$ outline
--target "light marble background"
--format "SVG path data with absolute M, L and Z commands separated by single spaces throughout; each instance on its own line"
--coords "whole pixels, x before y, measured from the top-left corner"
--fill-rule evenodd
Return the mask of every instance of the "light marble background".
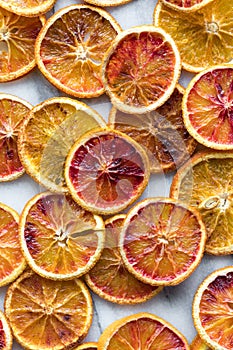
M 131 306 L 121 306 L 105 301 L 94 295 L 93 294 L 94 310 L 93 324 L 86 338 L 86 341 L 97 341 L 100 334 L 106 326 L 115 320 L 134 313 L 145 311 L 153 313 L 163 318 L 171 323 L 180 331 L 185 335 L 190 343 L 196 333 L 193 324 L 191 312 L 193 296 L 198 286 L 205 277 L 211 272 L 218 268 L 232 264 L 232 257 L 215 257 L 206 255 L 197 269 L 187 280 L 177 286 L 164 288 L 162 292 L 151 300 L 143 304 Z M 34 105 L 38 104 L 44 100 L 54 96 L 65 96 L 55 88 L 35 69 L 25 77 L 9 83 L 0 83 L 0 92 L 4 92 L 13 94 L 25 99 Z M 125 5 L 107 9 L 116 19 L 124 29 L 137 25 L 152 24 L 154 8 L 157 0 L 135 0 Z M 0 201 L 14 208 L 20 213 L 28 200 L 34 195 L 42 190 L 29 176 L 25 175 L 12 183 L 0 183 Z M 171 176 L 158 175 L 152 177 L 142 197 L 155 196 L 168 196 Z M 108 97 L 104 95 L 98 98 L 83 101 L 97 110 L 106 120 L 111 106 Z M 58 0 L 54 8 L 49 15 L 63 7 L 80 2 L 73 0 Z M 182 85 L 186 86 L 192 75 L 183 71 L 180 81 Z M 4 296 L 7 288 L 1 288 L 0 293 L 0 306 L 3 311 Z M 23 349 L 15 342 L 12 349 L 16 350 Z

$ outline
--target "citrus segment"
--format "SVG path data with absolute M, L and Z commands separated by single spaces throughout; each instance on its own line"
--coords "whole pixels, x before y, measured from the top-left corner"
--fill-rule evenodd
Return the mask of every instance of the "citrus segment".
M 170 96 L 174 90 L 180 74 L 180 60 L 179 53 L 172 39 L 164 30 L 148 25 L 144 25 L 126 30 L 119 34 L 115 39 L 104 57 L 103 72 L 103 79 L 106 91 L 109 95 L 114 106 L 120 110 L 127 113 L 138 113 L 142 114 L 155 109 L 162 105 Z
M 156 7 L 154 14 L 154 24 L 164 29 L 171 35 L 179 50 L 182 62 L 183 68 L 192 72 L 199 72 L 208 67 L 219 64 L 227 63 L 231 61 L 233 57 L 233 38 L 232 34 L 233 16 L 233 10 L 232 3 L 228 0 L 216 0 L 211 2 L 204 7 L 192 13 L 186 13 L 183 11 L 177 11 L 165 6 L 159 1 Z
M 56 0 L 0 0 L 0 6 L 5 9 L 16 14 L 29 17 L 34 16 L 40 15 L 50 10 L 54 4 Z
M 104 127 L 106 124 L 100 115 L 90 107 L 83 103 L 69 98 L 61 97 L 57 97 L 46 100 L 33 108 L 27 118 L 25 118 L 19 137 L 19 152 L 20 158 L 27 172 L 38 182 L 50 190 L 57 192 L 66 192 L 67 190 L 64 178 L 64 164 L 68 151 L 76 140 L 88 131 L 99 126 Z
M 106 235 L 105 247 L 100 258 L 94 267 L 89 273 L 85 275 L 85 281 L 92 290 L 101 297 L 109 301 L 121 304 L 134 304 L 143 302 L 151 298 L 161 291 L 161 287 L 154 287 L 143 283 L 138 280 L 132 275 L 128 271 L 125 267 L 119 251 L 119 236 L 124 222 L 125 214 L 117 215 L 105 221 Z
M 175 176 L 171 185 L 171 196 L 178 199 L 196 209 L 200 212 L 203 221 L 205 225 L 208 237 L 205 248 L 208 253 L 218 255 L 232 254 L 233 250 L 232 226 L 233 214 L 232 190 L 233 186 L 232 170 L 233 164 L 233 154 L 225 152 L 207 152 L 198 154 L 180 168 Z
M 183 101 L 183 112 L 184 122 L 190 134 L 198 141 L 205 146 L 215 149 L 224 150 L 233 149 L 233 126 L 232 122 L 233 108 L 233 66 L 215 66 L 204 71 L 195 76 L 191 81 L 185 93 Z
M 124 226 L 120 235 L 120 251 L 124 262 L 129 271 L 142 281 L 154 285 L 175 285 L 181 282 L 191 274 L 200 262 L 203 254 L 206 239 L 206 235 L 203 223 L 200 219 L 199 214 L 181 202 L 167 198 L 151 198 L 140 202 L 133 207 L 129 212 L 124 222 Z
M 63 280 L 77 277 L 90 270 L 99 258 L 104 244 L 104 224 L 101 218 L 86 211 L 77 204 L 68 196 L 61 194 L 54 194 L 48 192 L 37 195 L 28 202 L 25 207 L 21 216 L 20 225 L 20 233 L 23 252 L 28 263 L 35 272 L 47 278 Z
M 200 9 L 208 4 L 214 0 L 162 0 L 163 4 L 168 6 L 176 10 L 191 12 L 192 11 L 196 11 Z
M 173 326 L 162 319 L 150 313 L 138 313 L 118 320 L 108 326 L 101 335 L 98 342 L 98 350 L 120 350 L 118 349 L 127 350 L 137 349 L 144 350 L 150 349 L 169 350 L 188 350 L 189 348 L 187 341 Z
M 53 281 L 43 278 L 32 272 L 24 272 L 10 287 L 7 292 L 5 299 L 5 311 L 14 335 L 17 340 L 24 348 L 34 350 L 59 350 L 71 348 L 86 336 L 92 321 L 92 302 L 91 297 L 84 283 L 77 279 L 70 281 Z
M 128 114 L 120 111 L 113 107 L 109 116 L 109 126 L 124 133 L 131 137 L 141 145 L 146 151 L 148 155 L 150 163 L 150 170 L 155 173 L 163 171 L 166 172 L 171 171 L 179 167 L 185 160 L 189 159 L 190 155 L 194 152 L 197 143 L 189 134 L 184 126 L 181 107 L 184 89 L 180 86 L 177 86 L 170 98 L 160 107 L 154 111 L 143 114 Z
M 82 206 L 91 211 L 101 214 L 115 214 L 129 206 L 132 203 L 142 194 L 149 180 L 149 162 L 145 151 L 134 140 L 119 132 L 108 129 L 98 129 L 87 134 L 77 141 L 71 149 L 66 160 L 65 175 L 67 185 L 74 199 Z
M 191 344 L 190 345 L 190 350 L 211 350 L 208 345 L 206 345 L 200 337 L 198 334 L 193 340 Z
M 0 313 L 0 349 L 3 350 L 11 350 L 13 341 L 10 327 L 6 318 L 3 312 L 1 310 Z
M 74 5 L 64 8 L 54 14 L 47 22 L 41 31 L 36 43 L 35 54 L 38 67 L 48 80 L 58 88 L 66 93 L 80 98 L 95 97 L 104 93 L 103 84 L 101 78 L 101 63 L 104 54 L 117 34 L 121 29 L 113 17 L 107 12 L 97 7 L 91 7 L 87 5 Z
M 97 343 L 93 342 L 87 342 L 89 343 L 84 343 L 80 345 L 76 348 L 73 350 L 97 350 Z
M 86 2 L 90 4 L 94 4 L 93 5 L 105 7 L 106 6 L 117 6 L 122 5 L 131 1 L 133 0 L 83 0 Z

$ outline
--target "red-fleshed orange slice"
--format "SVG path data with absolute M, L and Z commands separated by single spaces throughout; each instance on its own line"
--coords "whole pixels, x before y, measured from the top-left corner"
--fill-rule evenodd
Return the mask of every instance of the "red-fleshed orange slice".
M 0 6 L 5 9 L 16 14 L 24 16 L 31 17 L 37 16 L 45 13 L 51 9 L 54 4 L 56 0 L 0 0 Z
M 190 345 L 190 350 L 211 350 L 208 345 L 206 345 L 200 337 L 198 334 L 193 340 L 191 344 Z
M 13 341 L 10 327 L 8 322 L 3 312 L 1 310 L 0 313 L 0 349 L 3 350 L 11 350 Z
M 97 343 L 95 342 L 87 342 L 89 343 L 84 343 L 80 345 L 76 348 L 73 350 L 97 350 Z
M 183 11 L 187 12 L 196 11 L 200 9 L 208 4 L 214 0 L 162 0 L 163 4 L 168 6 L 178 11 Z

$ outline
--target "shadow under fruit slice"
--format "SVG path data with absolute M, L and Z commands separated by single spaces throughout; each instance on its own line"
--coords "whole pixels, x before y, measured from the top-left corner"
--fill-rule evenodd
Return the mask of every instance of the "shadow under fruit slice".
M 0 0 L 0 6 L 5 9 L 16 14 L 29 17 L 33 16 L 32 17 L 43 14 L 50 10 L 54 4 L 56 0 Z
M 117 215 L 105 221 L 106 234 L 105 247 L 102 252 L 100 259 L 89 273 L 85 275 L 85 281 L 92 290 L 101 297 L 109 301 L 121 304 L 132 304 L 141 303 L 153 297 L 161 291 L 161 287 L 155 287 L 141 282 L 128 272 L 121 257 L 119 250 L 119 236 L 124 222 L 125 214 Z
M 135 277 L 146 283 L 153 285 L 175 285 L 181 282 L 191 275 L 200 262 L 203 255 L 206 238 L 205 228 L 200 218 L 199 213 L 187 206 L 181 202 L 167 198 L 151 198 L 142 201 L 135 205 L 128 213 L 124 222 L 124 226 L 120 234 L 120 252 L 126 267 Z
M 162 0 L 163 4 L 168 6 L 175 10 L 179 11 L 183 11 L 187 12 L 196 11 L 202 8 L 214 0 Z
M 211 350 L 208 345 L 206 345 L 200 337 L 198 334 L 193 340 L 191 344 L 190 345 L 190 350 Z
M 78 279 L 74 279 L 70 281 L 53 281 L 44 278 L 30 271 L 23 274 L 11 285 L 7 292 L 5 299 L 5 312 L 14 335 L 17 340 L 24 348 L 34 350 L 60 350 L 72 348 L 85 337 L 91 325 L 92 319 L 92 302 L 90 294 L 83 282 Z
M 59 280 L 75 278 L 84 274 L 92 268 L 99 258 L 104 245 L 105 233 L 103 220 L 98 216 L 87 211 L 82 208 L 67 195 L 46 192 L 37 195 L 30 200 L 26 205 L 22 213 L 20 223 L 20 234 L 22 250 L 29 265 L 35 272 L 44 277 Z
M 109 47 L 112 41 L 121 29 L 117 22 L 109 13 L 102 9 L 85 5 L 78 4 L 63 8 L 51 16 L 41 31 L 36 43 L 35 52 L 36 61 L 40 70 L 51 83 L 64 92 L 71 95 L 82 98 L 96 97 L 104 93 L 103 83 L 101 77 L 101 64 L 104 53 Z
M 89 343 L 84 343 L 80 345 L 76 348 L 72 349 L 75 350 L 97 350 L 97 343 L 95 342 L 87 342 Z
M 1 310 L 0 313 L 0 344 L 1 350 L 11 350 L 13 341 L 10 327 L 8 322 L 3 312 Z
M 136 349 L 145 350 L 149 349 L 170 350 L 190 350 L 187 341 L 182 334 L 166 321 L 152 314 L 145 312 L 131 315 L 118 320 L 109 325 L 103 332 L 98 341 L 98 350 L 112 350 L 121 349 L 127 350 Z

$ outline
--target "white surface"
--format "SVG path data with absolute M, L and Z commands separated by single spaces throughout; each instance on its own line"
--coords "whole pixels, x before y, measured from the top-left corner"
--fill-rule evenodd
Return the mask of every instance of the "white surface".
M 169 321 L 185 335 L 190 342 L 195 334 L 191 313 L 192 301 L 196 289 L 205 276 L 215 269 L 232 264 L 232 257 L 217 257 L 205 256 L 201 264 L 191 277 L 176 287 L 165 288 L 160 294 L 151 300 L 143 304 L 134 306 L 119 306 L 103 300 L 96 296 L 93 297 L 95 310 L 94 314 L 93 323 L 86 340 L 91 341 L 97 341 L 100 334 L 105 327 L 113 321 L 124 316 L 138 312 L 145 311 L 151 312 Z M 25 77 L 13 82 L 0 84 L 0 91 L 14 94 L 29 101 L 34 105 L 50 97 L 64 95 L 46 81 L 44 78 L 36 69 Z M 133 0 L 131 3 L 114 8 L 108 8 L 108 9 L 124 29 L 137 25 L 148 24 L 152 24 L 153 12 L 157 0 Z M 11 183 L 0 184 L 0 201 L 9 205 L 14 208 L 20 213 L 28 200 L 35 194 L 41 190 L 39 186 L 26 175 L 20 179 Z M 143 196 L 167 196 L 169 192 L 169 187 L 171 175 L 167 176 L 160 175 L 151 177 L 150 183 Z M 93 107 L 106 119 L 111 106 L 107 97 L 103 96 L 98 98 L 82 101 Z M 79 2 L 74 0 L 58 0 L 55 6 L 55 11 L 65 6 Z M 192 74 L 183 73 L 181 80 L 182 85 L 186 86 Z M 3 301 L 6 288 L 1 288 L 1 307 L 3 310 Z M 19 345 L 15 343 L 13 349 L 16 350 L 22 349 Z

